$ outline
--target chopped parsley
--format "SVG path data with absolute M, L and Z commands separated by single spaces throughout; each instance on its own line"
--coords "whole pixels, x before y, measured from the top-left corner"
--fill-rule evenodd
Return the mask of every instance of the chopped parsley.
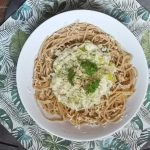
M 86 51 L 86 50 L 85 46 L 81 47 L 80 48 L 81 51 Z
M 99 85 L 99 80 L 96 79 L 96 80 L 91 81 L 90 83 L 85 86 L 85 90 L 87 94 L 92 93 L 94 93 L 98 87 Z
M 92 76 L 98 69 L 96 64 L 88 60 L 80 60 L 80 64 L 83 69 L 84 69 L 85 73 L 89 75 L 90 76 Z
M 75 76 L 75 72 L 73 67 L 71 67 L 68 71 L 68 80 L 72 86 L 73 84 L 74 86 L 73 80 Z

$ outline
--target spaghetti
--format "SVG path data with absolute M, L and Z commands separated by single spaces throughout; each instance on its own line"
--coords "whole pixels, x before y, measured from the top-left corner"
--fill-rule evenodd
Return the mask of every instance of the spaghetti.
M 48 117 L 48 119 L 53 120 L 66 120 L 70 121 L 73 125 L 88 124 L 93 124 L 97 125 L 102 124 L 106 124 L 110 122 L 115 122 L 119 120 L 123 115 L 125 111 L 125 105 L 128 98 L 134 93 L 137 73 L 135 67 L 131 64 L 132 56 L 128 53 L 123 50 L 116 40 L 115 40 L 109 35 L 97 27 L 91 24 L 85 23 L 75 23 L 70 25 L 59 30 L 49 37 L 44 41 L 41 47 L 38 55 L 35 61 L 33 79 L 33 86 L 35 90 L 35 97 L 39 104 L 45 112 L 52 115 L 52 117 Z M 89 108 L 76 110 L 69 107 L 58 101 L 57 96 L 55 95 L 51 86 L 54 70 L 53 65 L 59 54 L 63 52 L 66 48 L 71 50 L 74 46 L 79 46 L 86 41 L 90 41 L 96 45 L 100 45 L 107 50 L 111 57 L 111 62 L 115 64 L 116 70 L 115 75 L 116 79 L 115 84 L 111 87 L 109 95 L 104 95 L 101 98 L 100 104 L 97 104 Z

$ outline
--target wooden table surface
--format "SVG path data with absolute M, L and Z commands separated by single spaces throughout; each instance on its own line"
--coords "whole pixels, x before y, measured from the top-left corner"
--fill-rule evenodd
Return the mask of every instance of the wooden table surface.
M 11 135 L 1 124 L 0 126 L 0 150 L 25 150 L 21 145 L 20 143 L 16 141 L 16 139 L 12 136 Z M 17 8 L 19 8 L 19 5 L 21 5 L 23 1 L 26 1 L 24 0 L 0 0 L 0 24 L 7 18 L 8 18 L 9 14 L 10 16 L 12 12 Z M 150 0 L 136 0 L 139 2 L 148 10 L 150 11 Z M 150 150 L 150 145 L 146 145 L 148 146 L 142 148 L 141 150 Z
M 17 143 L 17 140 L 12 136 L 11 135 L 1 124 L 0 126 L 0 150 L 25 150 L 21 145 L 18 141 Z

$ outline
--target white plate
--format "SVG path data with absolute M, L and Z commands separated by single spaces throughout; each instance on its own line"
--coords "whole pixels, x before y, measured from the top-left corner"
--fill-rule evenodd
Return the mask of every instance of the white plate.
M 23 104 L 27 111 L 36 122 L 41 127 L 53 134 L 67 139 L 79 141 L 94 140 L 108 135 L 118 130 L 131 120 L 131 119 L 135 114 L 138 110 L 142 103 L 145 95 L 148 84 L 148 69 L 147 64 L 143 50 L 139 43 L 132 33 L 123 25 L 119 22 L 113 18 L 105 14 L 93 11 L 85 10 L 74 10 L 57 15 L 49 19 L 39 26 L 31 35 L 26 42 L 22 50 L 18 61 L 17 72 L 17 85 L 20 96 Z M 34 97 L 34 90 L 32 86 L 32 81 L 34 62 L 40 47 L 45 38 L 61 28 L 75 22 L 75 21 L 84 22 L 90 23 L 99 27 L 112 36 L 124 47 L 126 51 L 130 52 L 133 56 L 133 64 L 137 69 L 138 73 L 138 77 L 136 87 L 136 91 L 134 95 L 130 97 L 126 105 L 126 114 L 121 121 L 117 123 L 108 125 L 104 128 L 100 126 L 95 127 L 87 126 L 81 127 L 81 129 L 76 128 L 68 122 L 51 122 L 44 117 L 38 107 L 36 101 Z

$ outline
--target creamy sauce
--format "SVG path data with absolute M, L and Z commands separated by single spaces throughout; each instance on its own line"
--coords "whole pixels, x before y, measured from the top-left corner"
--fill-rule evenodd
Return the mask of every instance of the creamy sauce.
M 110 53 L 106 53 L 107 49 L 103 53 L 103 48 L 94 44 L 90 42 L 86 42 L 84 43 L 78 47 L 76 46 L 71 49 L 66 49 L 61 53 L 59 53 L 59 55 L 54 62 L 53 67 L 54 71 L 52 79 L 51 87 L 54 93 L 58 100 L 58 101 L 72 109 L 78 110 L 85 109 L 89 108 L 100 103 L 101 101 L 102 96 L 107 95 L 109 95 L 110 89 L 113 85 L 115 80 L 114 73 L 116 70 L 115 65 L 111 62 L 111 58 L 109 54 Z

